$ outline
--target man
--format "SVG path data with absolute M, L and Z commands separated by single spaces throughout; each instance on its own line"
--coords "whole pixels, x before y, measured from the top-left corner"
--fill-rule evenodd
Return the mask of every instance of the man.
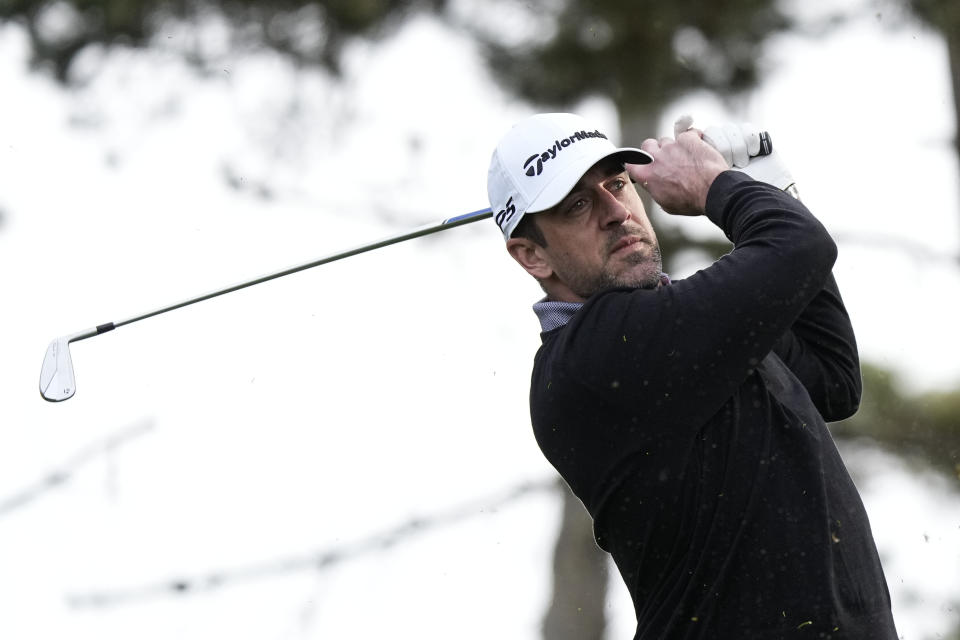
M 633 599 L 638 622 L 635 639 L 696 638 L 772 639 L 777 638 L 896 639 L 888 591 L 865 510 L 825 425 L 855 413 L 862 386 L 853 331 L 831 272 L 838 250 L 826 231 L 797 198 L 735 169 L 694 129 L 679 131 L 675 138 L 647 139 L 639 149 L 615 147 L 599 129 L 570 114 L 539 114 L 520 123 L 504 136 L 494 152 L 487 182 L 491 205 L 511 256 L 540 283 L 547 296 L 534 306 L 542 326 L 542 345 L 535 358 L 530 395 L 532 423 L 538 445 L 592 515 L 597 544 L 612 555 Z M 706 216 L 734 243 L 732 252 L 689 278 L 672 282 L 662 272 L 657 239 L 632 180 L 646 189 L 667 213 Z M 729 143 L 743 160 L 743 138 Z

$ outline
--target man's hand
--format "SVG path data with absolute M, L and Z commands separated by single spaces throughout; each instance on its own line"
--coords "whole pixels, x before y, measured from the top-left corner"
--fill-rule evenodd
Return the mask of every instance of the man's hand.
M 644 141 L 640 148 L 653 156 L 654 162 L 644 165 L 627 164 L 626 168 L 631 178 L 643 186 L 666 212 L 677 215 L 703 215 L 708 191 L 717 175 L 729 168 L 722 155 L 715 149 L 701 139 L 701 133 L 693 128 L 679 132 L 676 138 L 664 137 L 657 140 L 651 138 Z

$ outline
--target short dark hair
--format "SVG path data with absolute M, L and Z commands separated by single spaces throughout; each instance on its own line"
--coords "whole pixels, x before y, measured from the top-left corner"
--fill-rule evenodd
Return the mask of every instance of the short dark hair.
M 547 243 L 546 238 L 537 223 L 534 214 L 529 214 L 523 216 L 511 234 L 511 238 L 524 238 L 542 247 L 547 248 Z

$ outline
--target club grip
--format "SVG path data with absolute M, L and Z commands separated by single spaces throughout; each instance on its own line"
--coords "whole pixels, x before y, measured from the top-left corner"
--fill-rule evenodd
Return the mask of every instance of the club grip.
M 766 131 L 762 131 L 759 133 L 760 145 L 760 149 L 756 156 L 765 156 L 770 155 L 773 151 L 773 145 L 771 135 Z

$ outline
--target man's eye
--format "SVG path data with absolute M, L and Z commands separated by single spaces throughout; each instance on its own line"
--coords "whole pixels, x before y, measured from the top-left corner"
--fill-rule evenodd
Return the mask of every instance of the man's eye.
M 576 200 L 571 203 L 568 209 L 569 212 L 574 213 L 582 210 L 586 205 L 586 200 L 582 198 Z
M 612 190 L 617 191 L 621 190 L 625 187 L 626 183 L 623 179 L 617 179 L 611 186 Z

